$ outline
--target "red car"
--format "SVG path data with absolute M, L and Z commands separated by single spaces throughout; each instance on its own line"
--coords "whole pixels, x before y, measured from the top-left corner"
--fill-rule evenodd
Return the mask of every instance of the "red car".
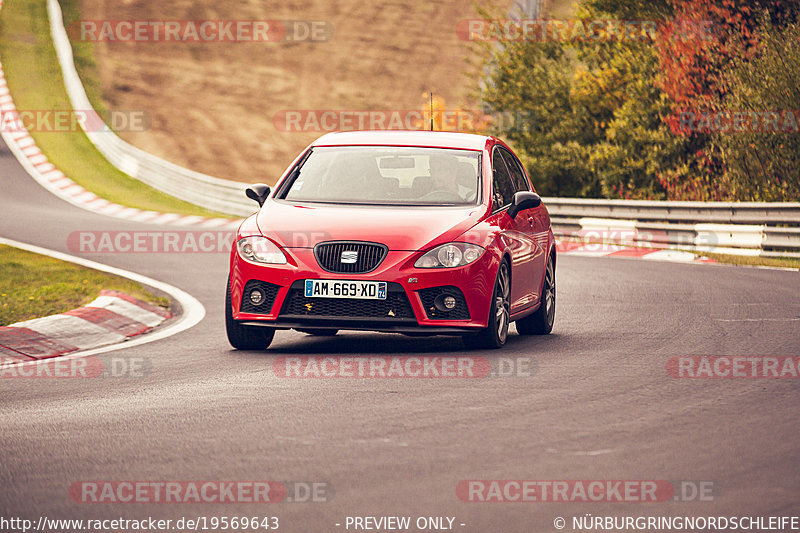
M 260 183 L 247 189 L 247 196 L 259 202 L 260 210 L 240 224 L 232 250 L 225 308 L 227 336 L 232 346 L 239 349 L 266 349 L 279 329 L 293 329 L 313 335 L 335 335 L 338 330 L 363 330 L 422 335 L 458 335 L 468 347 L 498 348 L 505 344 L 511 321 L 521 335 L 550 333 L 554 321 L 556 250 L 548 212 L 528 180 L 524 167 L 508 146 L 495 137 L 456 133 L 412 131 L 364 131 L 326 134 L 313 143 L 290 166 L 273 189 Z

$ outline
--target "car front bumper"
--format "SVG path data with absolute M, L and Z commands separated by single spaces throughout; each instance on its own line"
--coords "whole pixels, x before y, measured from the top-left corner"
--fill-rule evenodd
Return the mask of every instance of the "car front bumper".
M 466 266 L 446 269 L 419 269 L 412 265 L 421 256 L 421 252 L 389 251 L 385 259 L 374 271 L 363 274 L 345 274 L 328 272 L 319 267 L 311 248 L 286 248 L 287 265 L 264 265 L 247 262 L 236 253 L 235 248 L 231 256 L 231 295 L 233 318 L 244 325 L 280 328 L 313 328 L 346 329 L 426 334 L 455 334 L 478 330 L 487 325 L 490 300 L 499 259 L 487 251 L 478 260 Z M 387 300 L 368 300 L 321 298 L 305 298 L 301 289 L 306 279 L 377 281 L 387 282 Z M 432 304 L 436 296 L 443 293 L 452 294 L 458 302 L 452 312 L 443 312 Z M 268 297 L 257 307 L 248 302 L 249 291 L 257 287 Z

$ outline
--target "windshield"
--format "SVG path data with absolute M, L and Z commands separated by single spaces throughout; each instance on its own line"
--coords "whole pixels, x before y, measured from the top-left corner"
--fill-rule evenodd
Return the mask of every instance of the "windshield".
M 396 205 L 473 205 L 478 201 L 480 157 L 480 152 L 475 151 L 432 148 L 365 146 L 349 147 L 317 147 L 308 156 L 294 179 L 289 182 L 281 197 L 287 200 L 309 202 Z

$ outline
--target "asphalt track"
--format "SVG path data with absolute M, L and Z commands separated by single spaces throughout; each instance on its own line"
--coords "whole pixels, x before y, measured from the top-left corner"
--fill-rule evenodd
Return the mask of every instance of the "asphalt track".
M 456 516 L 454 529 L 466 532 L 554 531 L 553 519 L 580 515 L 761 516 L 797 514 L 800 509 L 799 381 L 795 379 L 691 380 L 668 377 L 665 366 L 670 357 L 689 355 L 800 355 L 800 277 L 799 273 L 698 264 L 672 264 L 635 260 L 562 256 L 559 260 L 557 317 L 553 334 L 539 339 L 512 335 L 504 351 L 468 354 L 533 360 L 532 373 L 528 377 L 468 379 L 284 379 L 273 374 L 274 358 L 294 354 L 465 355 L 460 340 L 445 337 L 415 338 L 383 334 L 345 333 L 333 338 L 312 338 L 296 332 L 279 332 L 270 352 L 235 352 L 225 340 L 222 307 L 227 269 L 226 254 L 95 254 L 86 257 L 168 282 L 196 296 L 208 309 L 200 325 L 169 338 L 118 352 L 120 356 L 146 358 L 150 370 L 145 377 L 92 379 L 6 379 L 0 381 L 0 516 L 67 518 L 175 518 L 183 516 L 279 516 L 282 532 L 342 532 L 347 515 Z M 326 503 L 230 504 L 81 504 L 69 499 L 69 485 L 82 480 L 280 480 L 330 483 L 332 498 Z M 471 479 L 712 481 L 713 501 L 650 503 L 466 503 L 456 497 L 457 482 Z M 76 230 L 154 230 L 154 226 L 94 215 L 55 198 L 33 182 L 3 145 L 0 149 L 0 236 L 68 252 L 67 235 Z

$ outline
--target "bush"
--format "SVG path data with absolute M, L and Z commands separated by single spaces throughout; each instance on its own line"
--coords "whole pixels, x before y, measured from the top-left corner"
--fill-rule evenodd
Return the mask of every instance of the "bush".
M 510 42 L 492 47 L 481 97 L 489 115 L 509 113 L 529 117 L 523 128 L 518 122 L 496 121 L 489 131 L 510 141 L 518 151 L 539 192 L 547 195 L 622 198 L 700 200 L 800 200 L 800 133 L 730 133 L 681 127 L 678 117 L 687 109 L 699 115 L 728 111 L 769 110 L 797 112 L 800 107 L 800 36 L 797 24 L 800 6 L 776 0 L 731 0 L 721 3 L 709 0 L 584 0 L 578 11 L 578 18 L 659 21 L 656 41 L 639 40 L 546 42 Z M 707 34 L 686 34 L 686 28 L 700 29 L 700 23 L 711 25 Z
M 773 130 L 770 119 L 777 119 L 778 131 L 716 132 L 713 141 L 722 153 L 735 195 L 739 199 L 766 201 L 800 201 L 800 86 L 800 27 L 796 22 L 778 29 L 765 17 L 758 33 L 758 41 L 753 58 L 738 57 L 725 74 L 723 79 L 725 94 L 721 101 L 721 108 L 730 111 L 752 111 L 759 114 L 757 128 Z

